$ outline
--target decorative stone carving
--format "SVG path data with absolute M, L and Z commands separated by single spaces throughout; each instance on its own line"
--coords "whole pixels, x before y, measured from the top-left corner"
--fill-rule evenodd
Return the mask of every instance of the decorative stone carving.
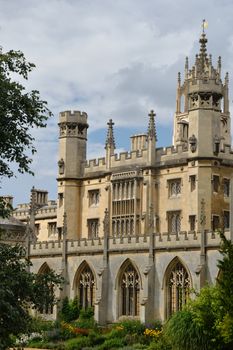
M 220 138 L 216 135 L 215 134 L 214 141 L 214 154 L 218 155 L 217 154 L 219 153 L 220 147 Z
M 193 154 L 196 150 L 197 146 L 197 139 L 194 134 L 190 137 L 189 138 L 190 149 Z
M 59 175 L 63 175 L 64 173 L 65 165 L 65 163 L 62 157 L 58 162 L 59 171 Z

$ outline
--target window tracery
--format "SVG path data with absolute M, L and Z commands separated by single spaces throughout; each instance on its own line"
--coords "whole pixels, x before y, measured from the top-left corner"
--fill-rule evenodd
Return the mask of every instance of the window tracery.
M 84 309 L 94 306 L 95 292 L 95 282 L 93 273 L 89 266 L 86 264 L 82 270 L 79 276 L 77 283 L 78 292 L 78 296 L 80 303 L 80 307 Z
M 135 316 L 139 315 L 139 296 L 140 286 L 138 273 L 131 263 L 127 265 L 127 266 L 124 270 L 121 275 L 120 284 L 120 299 L 121 315 L 131 316 Z
M 167 315 L 168 317 L 174 313 L 182 309 L 183 307 L 186 303 L 189 296 L 191 285 L 191 281 L 188 273 L 184 266 L 180 263 L 182 262 L 177 261 L 177 262 L 172 269 L 169 274 L 167 280 L 167 294 L 168 292 L 167 299 L 168 303 L 167 308 Z

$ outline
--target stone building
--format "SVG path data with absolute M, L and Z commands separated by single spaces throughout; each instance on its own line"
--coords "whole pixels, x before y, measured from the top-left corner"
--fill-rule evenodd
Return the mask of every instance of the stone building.
M 67 282 L 61 294 L 73 299 L 77 294 L 82 307 L 94 306 L 96 320 L 102 323 L 115 321 L 124 316 L 139 318 L 143 322 L 154 319 L 165 319 L 174 312 L 182 308 L 186 301 L 192 288 L 198 290 L 207 282 L 214 283 L 218 274 L 217 261 L 219 254 L 218 250 L 220 241 L 216 230 L 224 227 L 227 237 L 230 237 L 230 181 L 233 171 L 233 153 L 231 149 L 230 119 L 228 91 L 228 73 L 223 82 L 221 76 L 221 57 L 215 67 L 212 63 L 211 55 L 207 55 L 205 32 L 200 37 L 200 50 L 191 69 L 186 57 L 184 80 L 178 73 L 176 105 L 174 120 L 173 145 L 166 148 L 155 148 L 157 140 L 154 111 L 150 112 L 145 133 L 131 136 L 131 151 L 115 155 L 114 122 L 109 119 L 104 155 L 101 159 L 86 161 L 88 118 L 87 113 L 65 111 L 60 113 L 59 124 L 58 202 L 48 201 L 47 192 L 33 189 L 30 205 L 22 205 L 15 210 L 14 216 L 22 221 L 26 220 L 30 208 L 31 226 L 37 234 L 37 242 L 30 246 L 30 255 L 34 271 L 40 273 L 51 268 L 65 276 Z

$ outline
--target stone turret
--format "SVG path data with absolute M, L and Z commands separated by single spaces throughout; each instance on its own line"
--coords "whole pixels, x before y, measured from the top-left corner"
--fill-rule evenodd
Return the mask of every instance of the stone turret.
M 59 121 L 59 150 L 58 173 L 58 220 L 57 227 L 61 232 L 63 224 L 62 222 L 65 211 L 67 214 L 67 238 L 77 238 L 80 234 L 79 230 L 80 224 L 79 225 L 80 201 L 80 191 L 79 182 L 84 174 L 84 168 L 86 160 L 86 151 L 87 131 L 88 125 L 87 121 L 88 115 L 84 112 L 76 111 L 72 112 L 70 111 L 60 112 Z
M 186 57 L 184 82 L 181 84 L 180 72 L 178 76 L 176 106 L 176 111 L 174 121 L 173 143 L 175 146 L 180 145 L 186 145 L 189 149 L 189 153 L 191 157 L 202 156 L 209 157 L 218 155 L 220 150 L 224 148 L 224 144 L 231 145 L 230 128 L 229 101 L 228 96 L 228 73 L 223 84 L 221 78 L 221 57 L 219 57 L 216 68 L 212 65 L 212 56 L 207 54 L 207 47 L 206 49 L 207 40 L 204 29 L 199 39 L 200 47 L 199 53 L 196 56 L 192 69 L 189 69 L 188 60 Z

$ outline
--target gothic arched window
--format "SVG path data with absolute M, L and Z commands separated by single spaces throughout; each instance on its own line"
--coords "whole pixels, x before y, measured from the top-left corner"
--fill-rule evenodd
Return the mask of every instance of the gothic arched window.
M 184 304 L 186 304 L 190 292 L 191 282 L 190 277 L 187 271 L 180 261 L 176 260 L 178 261 L 174 264 L 167 277 L 167 315 L 168 317 L 177 311 L 181 310 Z
M 52 314 L 53 312 L 53 305 L 50 301 L 53 295 L 54 290 L 52 285 L 48 285 L 48 288 L 44 294 L 45 298 L 44 298 L 45 300 L 43 304 L 39 309 L 39 312 L 42 314 Z M 52 271 L 51 270 L 47 263 L 44 263 L 41 267 L 38 272 L 38 278 L 40 278 L 43 280 L 44 275 L 48 274 Z
M 85 264 L 85 265 L 82 269 L 78 277 L 77 284 L 78 293 L 78 297 L 80 302 L 80 307 L 86 309 L 86 308 L 94 306 L 95 290 L 95 281 L 93 273 L 88 264 Z
M 120 281 L 120 314 L 122 315 L 131 316 L 135 316 L 139 315 L 139 294 L 140 286 L 138 273 L 131 263 L 129 263 L 125 268 L 121 274 Z

